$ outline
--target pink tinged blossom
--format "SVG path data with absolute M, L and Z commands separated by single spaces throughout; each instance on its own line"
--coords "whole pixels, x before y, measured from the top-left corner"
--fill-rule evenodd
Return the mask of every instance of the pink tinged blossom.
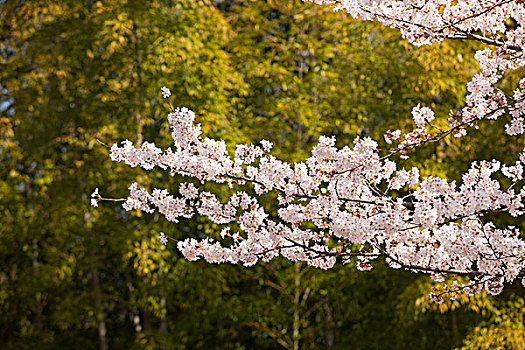
M 183 197 L 188 199 L 191 200 L 196 199 L 198 196 L 198 190 L 193 183 L 181 183 L 179 186 L 179 192 Z
M 524 121 L 523 117 L 516 117 L 518 118 L 513 118 L 510 123 L 505 125 L 505 131 L 510 135 L 520 135 L 524 133 L 525 131 L 525 127 L 523 121 Z
M 521 162 L 517 161 L 515 165 L 511 166 L 505 166 L 505 164 L 502 168 L 502 172 L 503 174 L 514 182 L 516 182 L 523 179 L 523 166 Z
M 162 96 L 165 99 L 170 97 L 171 96 L 171 92 L 168 88 L 164 86 L 164 87 L 161 88 Z
M 434 113 L 430 108 L 426 107 L 420 107 L 420 105 L 416 105 L 412 110 L 412 116 L 417 127 L 420 128 L 424 128 L 426 122 L 430 122 L 435 119 L 434 114 Z
M 177 243 L 177 247 L 181 252 L 186 259 L 190 261 L 194 261 L 199 259 L 198 254 L 197 248 L 198 244 L 198 241 L 194 239 L 187 239 L 185 240 Z
M 273 146 L 273 143 L 269 141 L 265 140 L 260 141 L 260 142 L 262 146 L 263 151 L 268 153 L 269 152 L 270 152 Z
M 158 238 L 159 238 L 161 244 L 166 245 L 167 245 L 168 241 L 168 237 L 162 232 L 160 232 L 160 234 Z
M 95 189 L 91 195 L 91 205 L 94 207 L 98 207 L 98 200 L 100 199 L 99 190 L 100 189 L 96 188 Z

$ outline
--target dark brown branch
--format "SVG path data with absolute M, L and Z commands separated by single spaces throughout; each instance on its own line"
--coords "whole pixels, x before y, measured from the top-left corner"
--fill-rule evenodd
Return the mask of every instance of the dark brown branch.
M 524 51 L 521 47 L 513 45 L 509 45 L 504 42 L 488 38 L 484 36 L 474 34 L 458 30 L 463 33 L 463 36 L 447 36 L 446 39 L 457 40 L 462 40 L 477 41 L 489 45 L 500 47 L 504 47 L 511 50 L 518 52 Z

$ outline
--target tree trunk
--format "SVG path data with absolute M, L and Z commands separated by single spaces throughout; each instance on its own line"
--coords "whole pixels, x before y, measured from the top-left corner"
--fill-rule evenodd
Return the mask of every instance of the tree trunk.
M 333 316 L 333 310 L 329 302 L 328 301 L 325 305 L 325 311 L 326 333 L 326 348 L 329 349 L 333 349 L 335 344 L 335 333 L 335 326 Z
M 294 283 L 294 289 L 293 312 L 293 331 L 292 335 L 293 343 L 293 350 L 299 350 L 300 346 L 300 316 L 299 312 L 300 304 L 300 297 L 301 293 L 300 286 L 300 279 L 301 263 L 297 261 L 294 265 L 295 270 Z
M 107 350 L 107 330 L 106 326 L 105 315 L 102 305 L 102 300 L 99 281 L 97 269 L 93 269 L 92 273 L 93 275 L 94 295 L 95 309 L 98 326 L 99 350 Z

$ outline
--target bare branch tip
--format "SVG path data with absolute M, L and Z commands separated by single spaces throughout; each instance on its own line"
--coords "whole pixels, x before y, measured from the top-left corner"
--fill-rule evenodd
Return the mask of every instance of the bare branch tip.
M 96 139 L 96 141 L 102 145 L 107 148 L 112 148 L 106 144 L 99 139 Z

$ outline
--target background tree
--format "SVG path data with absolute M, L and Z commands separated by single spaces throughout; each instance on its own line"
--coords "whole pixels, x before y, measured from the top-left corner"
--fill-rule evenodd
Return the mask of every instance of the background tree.
M 0 133 L 0 206 L 2 213 L 0 229 L 0 309 L 0 344 L 7 348 L 248 348 L 347 348 L 408 348 L 452 348 L 463 343 L 473 349 L 486 337 L 485 329 L 502 336 L 492 338 L 497 345 L 511 344 L 520 335 L 519 298 L 523 298 L 522 289 L 513 288 L 497 301 L 484 296 L 477 310 L 472 303 L 438 310 L 426 303 L 427 294 L 418 277 L 402 272 L 392 274 L 382 265 L 368 275 L 341 267 L 327 273 L 281 260 L 247 270 L 236 266 L 211 266 L 185 261 L 175 249 L 158 245 L 158 231 L 174 233 L 179 238 L 218 231 L 204 219 L 171 225 L 160 218 L 125 213 L 117 204 L 90 210 L 88 194 L 100 183 L 112 183 L 103 190 L 123 194 L 130 182 L 138 177 L 141 184 L 152 187 L 161 181 L 174 188 L 179 179 L 167 179 L 158 172 L 144 173 L 107 163 L 105 150 L 95 139 L 110 143 L 123 137 L 135 140 L 168 140 L 165 108 L 157 90 L 163 85 L 171 87 L 176 105 L 187 105 L 196 111 L 207 135 L 237 142 L 267 138 L 275 143 L 279 155 L 291 161 L 305 157 L 320 134 L 337 135 L 340 143 L 348 143 L 355 134 L 379 136 L 388 128 L 401 128 L 409 123 L 403 117 L 425 96 L 425 103 L 443 111 L 463 104 L 464 83 L 477 69 L 471 58 L 474 46 L 453 42 L 417 50 L 401 40 L 398 33 L 373 23 L 361 23 L 325 8 L 292 1 L 149 1 L 19 1 L 1 3 L 2 98 Z M 427 148 L 414 163 L 428 158 L 428 170 L 458 177 L 465 158 L 457 157 L 465 140 Z M 488 132 L 484 138 L 474 137 L 466 145 L 482 159 L 490 149 L 485 145 L 500 141 L 497 133 Z M 420 336 L 417 345 L 410 335 L 415 330 Z M 450 60 L 438 58 L 443 51 Z

